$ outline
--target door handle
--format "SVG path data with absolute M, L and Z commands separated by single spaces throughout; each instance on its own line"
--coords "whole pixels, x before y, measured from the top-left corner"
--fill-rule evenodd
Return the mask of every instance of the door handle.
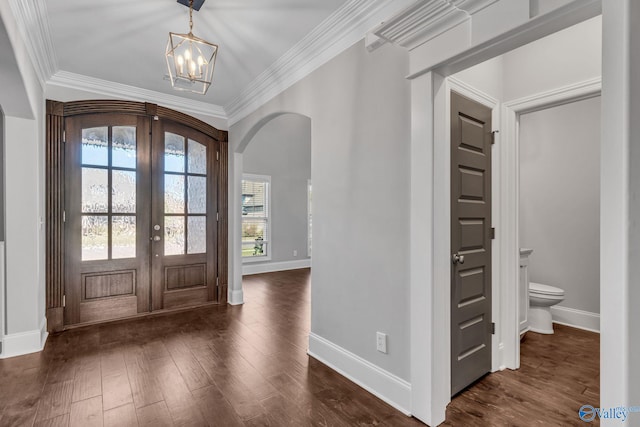
M 161 240 L 161 237 L 158 235 L 157 235 L 153 237 L 153 241 L 157 241 L 156 242 Z
M 456 253 L 452 255 L 452 262 L 454 265 L 459 264 L 464 264 L 464 255 L 460 255 L 457 253 Z

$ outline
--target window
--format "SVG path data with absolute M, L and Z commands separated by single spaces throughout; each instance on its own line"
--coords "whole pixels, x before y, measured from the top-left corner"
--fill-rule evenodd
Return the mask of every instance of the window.
M 270 250 L 270 176 L 244 174 L 242 182 L 242 253 L 243 261 L 262 261 L 271 259 Z

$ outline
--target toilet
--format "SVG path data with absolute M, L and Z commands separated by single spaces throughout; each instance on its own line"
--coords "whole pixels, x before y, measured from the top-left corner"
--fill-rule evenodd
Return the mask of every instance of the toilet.
M 529 326 L 529 330 L 539 333 L 546 334 L 554 334 L 553 330 L 552 317 L 550 309 L 553 305 L 560 303 L 564 298 L 564 290 L 556 287 L 538 283 L 529 282 L 529 310 L 528 314 Z

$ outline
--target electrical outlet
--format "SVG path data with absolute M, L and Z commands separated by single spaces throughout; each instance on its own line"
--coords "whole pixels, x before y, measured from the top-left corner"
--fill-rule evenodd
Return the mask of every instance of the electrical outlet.
M 293 255 L 295 258 L 298 254 L 298 251 L 297 250 L 293 250 Z
M 376 337 L 376 342 L 377 350 L 380 352 L 387 354 L 387 335 L 381 332 L 377 332 Z

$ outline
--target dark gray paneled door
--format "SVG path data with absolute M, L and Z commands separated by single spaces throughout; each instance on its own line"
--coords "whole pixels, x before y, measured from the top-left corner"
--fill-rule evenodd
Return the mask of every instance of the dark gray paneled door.
M 491 109 L 452 92 L 451 97 L 451 248 L 452 252 L 451 277 L 451 390 L 453 396 L 491 370 L 491 337 L 492 331 L 491 298 L 491 148 L 492 141 L 491 126 Z

